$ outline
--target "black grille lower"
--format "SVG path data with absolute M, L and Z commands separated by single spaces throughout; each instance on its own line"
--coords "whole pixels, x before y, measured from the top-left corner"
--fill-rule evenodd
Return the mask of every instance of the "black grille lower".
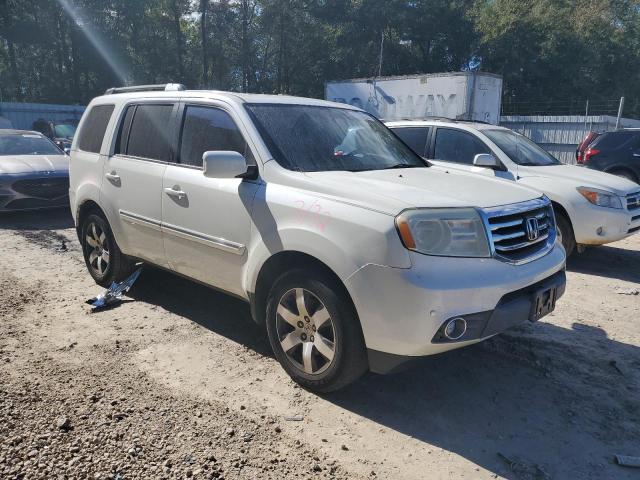
M 40 178 L 20 180 L 15 181 L 11 187 L 14 191 L 24 195 L 45 199 L 53 199 L 67 195 L 68 195 L 69 185 L 69 179 L 65 177 L 55 177 L 51 178 L 46 177 Z

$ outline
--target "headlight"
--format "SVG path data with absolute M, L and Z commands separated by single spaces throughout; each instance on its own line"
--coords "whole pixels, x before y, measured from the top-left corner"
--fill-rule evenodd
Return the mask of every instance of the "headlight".
M 578 187 L 577 191 L 591 203 L 598 206 L 610 208 L 621 209 L 623 208 L 622 201 L 620 197 L 612 193 L 597 189 L 588 187 Z
M 421 253 L 431 255 L 463 257 L 490 257 L 490 250 L 485 228 L 482 220 L 476 210 L 472 208 L 452 208 L 448 209 L 417 209 L 404 211 L 396 219 L 396 225 L 400 236 L 406 248 Z

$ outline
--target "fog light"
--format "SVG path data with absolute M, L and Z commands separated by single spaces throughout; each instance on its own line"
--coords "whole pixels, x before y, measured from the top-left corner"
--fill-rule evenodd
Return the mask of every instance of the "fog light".
M 448 321 L 444 328 L 443 334 L 447 339 L 452 340 L 458 340 L 466 333 L 467 325 L 466 321 L 462 317 L 458 317 Z

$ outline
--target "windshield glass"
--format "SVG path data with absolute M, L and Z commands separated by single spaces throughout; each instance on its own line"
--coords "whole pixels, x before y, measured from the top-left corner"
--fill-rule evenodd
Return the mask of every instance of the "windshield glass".
M 62 151 L 55 146 L 51 141 L 39 135 L 31 134 L 20 134 L 16 135 L 0 135 L 0 156 L 17 155 L 63 155 Z
M 525 136 L 516 133 L 510 130 L 483 130 L 482 132 L 500 148 L 511 160 L 520 165 L 527 166 L 544 166 L 561 164 L 558 160 L 535 143 Z
M 317 106 L 274 104 L 248 104 L 247 108 L 269 149 L 279 164 L 288 169 L 308 172 L 323 171 L 361 171 L 397 168 L 426 167 L 426 163 L 406 146 L 378 120 L 366 113 L 347 109 Z
M 73 138 L 76 130 L 76 126 L 69 124 L 57 124 L 54 128 L 55 137 L 64 138 Z

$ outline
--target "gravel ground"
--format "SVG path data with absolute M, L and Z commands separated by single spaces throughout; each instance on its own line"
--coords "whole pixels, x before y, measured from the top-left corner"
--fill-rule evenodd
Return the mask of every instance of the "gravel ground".
M 445 479 L 472 478 L 542 479 L 553 478 L 638 478 L 639 470 L 615 465 L 614 454 L 640 455 L 640 294 L 640 236 L 575 256 L 568 264 L 568 288 L 555 313 L 536 324 L 522 326 L 474 347 L 426 359 L 414 369 L 392 376 L 369 375 L 341 392 L 319 397 L 292 384 L 272 357 L 264 333 L 250 321 L 246 304 L 162 271 L 146 268 L 124 304 L 107 312 L 91 313 L 84 301 L 102 291 L 87 275 L 67 211 L 0 217 L 0 478 L 227 478 Z

